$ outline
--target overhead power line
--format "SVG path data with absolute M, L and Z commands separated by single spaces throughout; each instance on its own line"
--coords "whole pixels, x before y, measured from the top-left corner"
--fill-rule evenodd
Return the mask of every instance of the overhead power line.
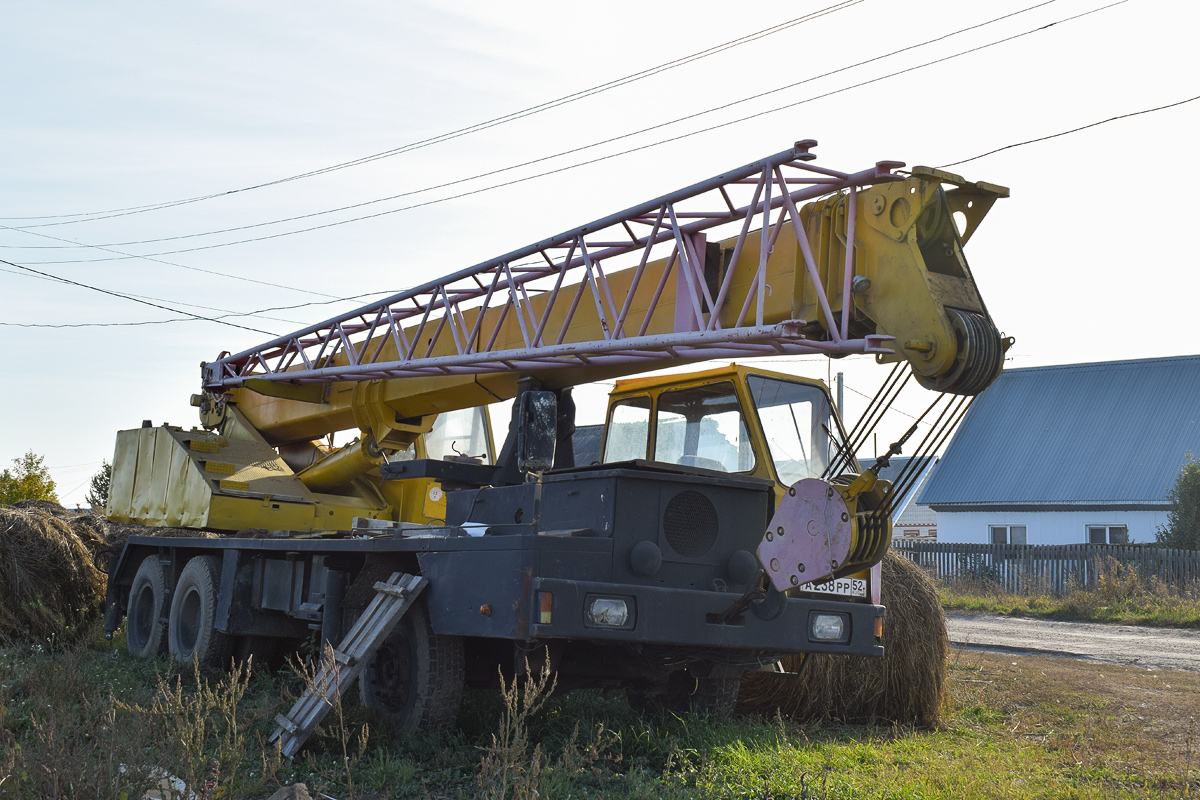
M 412 196 L 485 178 L 596 148 L 759 99 L 910 51 L 1049 5 L 1058 0 L 1045 0 L 1035 5 L 925 41 L 790 83 L 737 100 L 650 126 L 538 158 L 457 179 L 362 202 L 279 219 L 203 232 L 158 238 L 108 243 L 101 246 L 128 246 L 155 243 L 231 233 L 333 214 Z M 88 247 L 87 244 L 40 246 L 0 245 L 0 248 L 45 249 L 75 249 Z M 29 232 L 44 225 L 15 226 L 11 229 Z M 46 263 L 70 263 L 66 262 L 41 262 Z M 63 223 L 46 223 L 52 225 Z
M 294 230 L 220 243 L 153 253 L 148 255 L 159 256 L 207 250 L 284 237 L 371 219 L 476 195 L 605 161 L 727 127 L 903 75 L 1022 38 L 1123 4 L 1129 0 L 1118 0 L 1109 4 L 956 53 L 773 108 L 610 154 L 485 187 L 378 212 Z M 911 46 L 776 89 L 653 126 L 516 166 L 523 166 L 619 140 L 719 110 L 910 50 L 1050 4 L 1057 0 L 1046 0 L 1039 4 Z M 31 261 L 37 264 L 97 263 L 138 257 Z M 447 186 L 517 168 L 510 167 L 440 185 Z M 331 213 L 380 201 L 368 202 L 317 213 Z
M 1200 94 L 1189 98 L 1164 105 L 1119 115 L 1068 130 L 1015 143 L 991 150 L 976 156 L 942 165 L 937 168 L 942 169 L 974 161 L 996 153 L 1030 144 L 1064 136 L 1119 120 L 1172 108 L 1186 104 L 1200 99 Z
M 198 320 L 211 322 L 275 337 L 277 334 L 259 329 L 241 325 L 223 320 L 199 315 L 180 309 L 138 298 L 132 295 L 105 289 L 47 273 L 16 263 L 0 259 L 0 263 L 21 270 L 46 277 L 64 284 L 68 284 L 87 289 L 104 294 L 125 299 L 137 303 L 183 315 Z
M 517 111 L 385 151 L 279 179 L 215 193 L 139 206 L 92 212 L 38 216 L 14 217 L 0 217 L 6 220 L 62 219 L 69 217 L 84 217 L 88 218 L 48 224 L 59 225 L 91 221 L 169 208 L 282 184 L 364 164 L 421 149 L 527 117 L 648 78 L 693 62 L 760 39 L 832 13 L 860 4 L 863 0 L 842 0 L 833 5 L 647 69 Z
M 97 249 L 117 254 L 125 259 L 142 259 L 177 268 L 256 284 L 330 298 L 335 296 L 324 293 L 292 286 L 219 271 L 185 265 L 174 262 L 162 260 L 151 255 L 135 255 L 112 249 L 109 245 L 86 244 L 73 241 L 70 246 L 74 248 L 86 248 Z M 39 232 L 20 229 L 0 224 L 0 229 L 8 230 L 62 242 L 72 242 L 70 240 Z M 31 249 L 27 246 L 11 246 L 5 245 L 1 247 Z M 121 259 L 96 259 L 100 260 L 123 260 Z
M 132 293 L 125 293 L 130 297 L 211 311 L 223 312 L 221 318 L 240 317 L 257 317 L 267 320 L 291 324 L 303 324 L 293 320 L 267 316 L 260 312 L 239 312 L 223 308 Z M 66 324 L 22 323 L 9 323 L 4 324 L 14 327 L 44 327 L 48 328 L 65 327 L 105 327 L 111 325 L 129 325 L 135 323 L 88 323 Z M 0 269 L 0 273 L 16 275 L 26 278 L 54 283 L 60 282 L 55 278 L 11 269 Z M 193 321 L 189 318 L 176 318 L 178 319 L 142 322 L 135 324 L 158 324 L 162 322 Z M 325 302 L 338 302 L 337 299 Z

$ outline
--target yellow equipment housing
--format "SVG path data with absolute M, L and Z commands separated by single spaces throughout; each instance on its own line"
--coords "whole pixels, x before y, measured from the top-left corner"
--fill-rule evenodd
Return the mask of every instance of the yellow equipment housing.
M 376 469 L 384 459 L 425 456 L 425 441 L 439 415 L 513 398 L 521 372 L 342 381 L 300 385 L 253 379 L 227 393 L 192 396 L 208 433 L 164 428 L 119 433 L 108 517 L 116 521 L 230 531 L 252 528 L 308 530 L 345 529 L 353 516 L 420 522 L 438 519 L 440 490 L 426 479 L 382 481 Z M 920 384 L 941 391 L 975 395 L 997 377 L 1011 339 L 1002 339 L 991 320 L 961 250 L 995 200 L 1009 195 L 1005 187 L 967 182 L 956 175 L 917 166 L 906 180 L 883 183 L 857 191 L 852 297 L 844 297 L 845 232 L 851 194 L 839 193 L 806 205 L 799 212 L 824 293 L 835 315 L 851 302 L 849 337 L 877 334 L 895 338 L 894 352 L 880 361 L 907 360 Z M 767 292 L 761 325 L 806 319 L 805 336 L 816 341 L 830 338 L 800 245 L 790 224 L 777 231 L 766 261 Z M 719 286 L 732 269 L 728 298 L 720 312 L 722 325 L 733 328 L 756 287 L 753 277 L 760 258 L 760 237 L 749 236 L 735 264 L 733 239 L 705 245 L 705 280 Z M 579 366 L 527 372 L 549 388 L 562 388 L 662 367 L 661 361 L 645 365 Z M 582 302 L 567 329 L 563 344 L 604 340 L 606 331 L 597 310 Z M 625 329 L 639 330 L 655 303 L 653 282 L 641 282 L 634 291 Z M 516 320 L 505 317 L 493 349 L 520 346 L 523 334 Z M 633 267 L 607 274 L 608 288 L 623 302 L 633 283 Z M 319 443 L 322 437 L 352 429 L 359 431 L 355 443 L 335 452 Z M 482 326 L 475 325 L 479 309 L 463 311 L 463 330 L 487 330 L 501 320 L 494 306 Z M 656 313 L 646 324 L 645 335 L 672 333 L 671 314 Z M 676 281 L 658 286 L 657 308 L 676 304 Z M 377 336 L 368 350 L 379 348 L 384 360 L 398 357 L 396 342 Z M 450 354 L 454 342 L 441 336 L 428 355 Z M 546 308 L 544 296 L 528 298 L 535 318 Z M 209 462 L 197 446 L 218 446 L 220 458 Z M 565 319 L 559 305 L 551 311 L 548 329 Z M 491 431 L 486 429 L 487 452 L 472 455 L 494 456 Z M 347 364 L 344 349 L 328 365 Z

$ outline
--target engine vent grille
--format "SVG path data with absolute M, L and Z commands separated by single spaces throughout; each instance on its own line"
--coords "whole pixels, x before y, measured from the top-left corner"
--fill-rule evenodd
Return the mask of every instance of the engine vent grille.
M 713 546 L 717 538 L 718 526 L 716 509 L 710 499 L 697 491 L 687 490 L 676 495 L 668 502 L 662 521 L 664 534 L 667 544 L 679 555 L 689 558 L 697 558 L 706 554 Z

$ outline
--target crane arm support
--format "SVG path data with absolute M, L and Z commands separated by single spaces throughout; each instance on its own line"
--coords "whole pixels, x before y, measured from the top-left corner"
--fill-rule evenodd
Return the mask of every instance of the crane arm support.
M 215 427 L 230 400 L 272 444 L 308 440 L 356 425 L 385 447 L 399 422 L 515 396 L 518 378 L 529 375 L 552 389 L 700 360 L 819 353 L 834 356 L 871 353 L 881 360 L 906 359 L 922 384 L 943 391 L 975 395 L 998 375 L 1005 345 L 988 316 L 962 253 L 962 243 L 1005 189 L 920 166 L 908 178 L 895 172 L 904 164 L 886 160 L 854 173 L 815 166 L 811 139 L 792 148 L 293 333 L 203 365 L 204 396 L 197 398 L 206 427 Z
M 742 223 L 738 249 L 751 231 L 753 220 L 781 207 L 842 190 L 897 180 L 898 162 L 885 162 L 851 175 L 809 165 L 811 140 L 769 157 L 404 292 L 203 366 L 204 389 L 217 392 L 240 386 L 248 380 L 297 382 L 359 380 L 450 373 L 463 366 L 472 372 L 521 369 L 513 364 L 538 361 L 543 369 L 579 363 L 579 342 L 591 340 L 576 323 L 582 300 L 601 327 L 595 343 L 620 342 L 620 346 L 601 346 L 610 358 L 656 358 L 667 347 L 709 344 L 713 330 L 723 330 L 728 291 L 714 294 L 705 280 L 703 232 L 730 223 Z M 639 257 L 638 269 L 621 286 L 628 294 L 615 303 L 613 280 L 602 271 L 605 261 L 632 253 Z M 813 343 L 809 352 L 872 352 L 879 342 Z M 754 186 L 751 202 L 731 208 L 727 199 L 741 186 Z M 656 282 L 664 285 L 648 301 L 630 304 L 639 287 Z M 650 263 L 651 252 L 666 245 L 676 257 Z M 523 347 L 512 348 L 505 327 L 516 325 Z M 740 326 L 748 336 L 769 344 L 758 326 Z M 577 269 L 584 273 L 578 285 L 563 279 Z M 761 198 L 766 185 L 774 183 L 769 202 Z M 639 318 L 636 334 L 628 330 L 631 316 Z M 679 273 L 674 287 L 666 283 L 673 268 Z M 530 256 L 542 256 L 541 263 L 518 263 Z M 669 343 L 651 334 L 674 334 Z M 785 178 L 781 166 L 793 170 Z

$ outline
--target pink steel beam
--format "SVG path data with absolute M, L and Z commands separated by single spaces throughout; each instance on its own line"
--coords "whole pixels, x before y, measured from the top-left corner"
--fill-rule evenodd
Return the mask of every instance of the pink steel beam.
M 792 218 L 810 274 L 816 271 L 796 210 L 796 203 L 836 192 L 900 178 L 891 173 L 903 163 L 883 162 L 852 175 L 811 165 L 813 140 L 805 140 L 790 149 L 618 213 L 234 355 L 224 355 L 203 367 L 204 388 L 214 391 L 237 386 L 249 378 L 301 382 L 538 369 L 569 366 L 787 353 L 886 353 L 885 337 L 847 338 L 853 252 L 848 249 L 840 327 L 818 280 L 814 281 L 824 322 L 832 341 L 808 340 L 799 333 L 800 321 L 764 327 L 765 257 L 788 216 Z M 734 264 L 756 219 L 761 219 L 764 257 L 755 272 L 747 301 L 734 328 L 723 329 L 718 319 L 728 296 L 733 270 L 728 271 L 714 299 L 704 278 L 703 253 L 694 236 L 718 226 L 740 222 Z M 678 268 L 676 304 L 690 311 L 675 317 L 675 308 L 662 311 L 677 320 L 672 334 L 645 335 L 673 267 Z M 578 306 L 588 291 L 603 329 L 603 339 L 590 342 L 565 342 Z M 614 299 L 603 265 L 606 259 L 641 252 L 628 297 Z M 656 280 L 657 288 L 636 335 L 624 330 L 633 292 L 644 279 Z M 505 350 L 493 349 L 508 315 L 515 313 L 524 347 Z M 738 185 L 755 186 L 748 204 L 739 207 L 730 195 Z M 670 244 L 669 258 L 650 269 L 651 250 Z M 558 331 L 548 329 L 553 309 L 569 303 Z M 547 292 L 546 306 L 538 314 L 530 300 L 530 290 Z M 568 273 L 579 269 L 582 276 L 573 291 L 561 292 Z M 453 354 L 433 356 L 448 328 Z M 388 340 L 396 347 L 393 360 L 381 360 Z M 784 177 L 781 166 L 806 173 L 805 177 Z M 691 202 L 717 211 L 684 210 L 680 205 Z M 474 324 L 468 324 L 463 309 L 478 311 Z M 338 352 L 345 352 L 347 364 L 332 365 Z M 742 322 L 754 304 L 755 325 Z M 854 218 L 850 212 L 848 238 L 852 248 Z M 639 236 L 630 225 L 636 223 L 650 229 Z M 537 255 L 546 263 L 516 262 Z M 488 310 L 498 310 L 493 321 L 484 321 Z M 772 210 L 779 209 L 779 218 L 771 225 Z

